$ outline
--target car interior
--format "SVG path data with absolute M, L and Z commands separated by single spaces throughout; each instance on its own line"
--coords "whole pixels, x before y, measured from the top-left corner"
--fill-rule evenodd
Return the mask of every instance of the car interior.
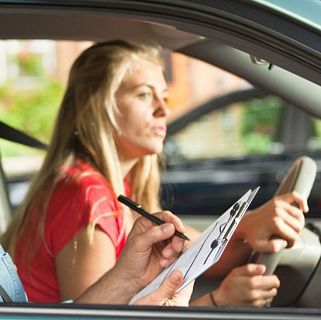
M 228 199 L 235 198 L 242 192 L 241 188 L 251 188 L 255 183 L 261 186 L 260 192 L 254 200 L 253 206 L 257 207 L 270 199 L 275 192 L 283 177 L 297 158 L 303 155 L 309 156 L 317 162 L 320 157 L 320 149 L 315 129 L 319 122 L 319 119 L 306 113 L 294 105 L 290 104 L 278 97 L 258 88 L 247 88 L 216 96 L 174 120 L 169 123 L 165 151 L 167 167 L 163 179 L 163 189 L 162 196 L 163 206 L 179 214 L 191 216 L 200 211 L 203 215 L 211 215 L 215 212 L 223 212 Z M 320 174 L 317 173 L 315 182 L 309 197 L 309 218 L 318 218 L 320 210 L 319 200 Z M 244 120 L 238 121 L 232 114 L 234 108 L 238 108 L 238 112 Z M 248 147 L 240 149 L 238 143 L 241 135 L 241 141 Z M 191 147 L 190 141 L 197 141 L 197 148 Z M 244 132 L 248 132 L 249 140 L 244 136 Z M 250 120 L 246 122 L 245 118 L 248 114 Z M 194 197 L 188 196 L 191 191 Z M 258 112 L 265 109 L 264 114 Z M 215 200 L 211 194 L 216 194 Z
M 320 302 L 316 299 L 307 299 L 307 297 L 318 297 L 321 293 L 317 291 L 314 285 L 315 281 L 314 276 L 318 276 L 321 251 L 320 239 L 317 234 L 305 227 L 299 240 L 292 248 L 282 250 L 274 254 L 270 253 L 255 253 L 250 261 L 264 264 L 267 268 L 266 274 L 277 274 L 282 284 L 277 296 L 272 303 L 273 306 L 281 306 L 295 304 L 304 307 L 320 307 Z M 308 198 L 314 183 L 317 171 L 317 166 L 314 160 L 308 157 L 301 157 L 295 161 L 275 193 L 276 196 L 291 191 L 297 192 Z M 299 283 L 293 288 L 292 280 L 295 276 Z M 292 264 L 290 261 L 296 261 Z
M 130 39 L 131 41 L 156 42 L 169 51 L 174 51 L 200 60 L 213 65 L 247 80 L 260 95 L 267 92 L 277 96 L 307 113 L 321 119 L 320 98 L 321 94 L 320 43 L 314 41 L 320 39 L 310 30 L 306 31 L 308 36 L 303 35 L 300 25 L 292 21 L 285 21 L 280 13 L 269 11 L 259 24 L 256 15 L 256 7 L 241 12 L 243 16 L 233 14 L 233 8 L 228 8 L 228 2 L 216 5 L 221 8 L 210 15 L 196 10 L 196 3 L 189 8 L 182 6 L 177 8 L 178 14 L 172 14 L 171 8 L 159 3 L 116 1 L 103 1 L 94 8 L 84 5 L 77 6 L 71 0 L 70 5 L 55 5 L 49 1 L 47 6 L 22 4 L 15 5 L 5 1 L 0 8 L 0 39 L 38 39 L 102 41 L 114 39 Z M 257 261 L 263 261 L 281 278 L 282 287 L 271 307 L 293 307 L 320 308 L 321 254 L 320 235 L 318 229 L 321 223 L 317 218 L 310 221 L 311 225 L 306 227 L 295 247 L 284 250 L 279 254 L 256 256 Z M 308 157 L 300 157 L 289 170 L 276 193 L 280 194 L 286 191 L 298 191 L 308 197 L 316 177 L 320 175 L 320 162 Z M 5 229 L 12 216 L 12 205 L 8 196 L 7 178 L 1 165 L 1 148 L 0 151 L 0 233 Z M 6 123 L 0 122 L 0 138 L 36 148 L 45 149 L 45 145 L 35 137 L 31 137 Z M 300 43 L 284 34 L 278 34 L 277 29 L 286 26 L 305 39 Z M 207 216 L 205 220 L 195 217 L 186 220 L 200 228 L 207 224 L 211 217 Z M 246 1 L 235 5 L 243 9 L 248 9 Z M 299 285 L 293 290 L 292 278 L 298 279 Z M 205 286 L 203 278 L 195 287 Z M 188 318 L 184 311 L 176 317 Z M 180 126 L 177 122 L 172 131 L 179 130 Z M 133 307 L 136 317 L 143 316 Z M 313 47 L 319 53 L 313 53 Z

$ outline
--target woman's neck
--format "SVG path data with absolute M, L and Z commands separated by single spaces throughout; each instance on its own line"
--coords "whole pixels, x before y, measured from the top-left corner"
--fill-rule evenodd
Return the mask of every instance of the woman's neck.
M 133 168 L 139 159 L 137 158 L 130 158 L 122 156 L 120 156 L 119 159 L 120 163 L 120 167 L 122 175 L 123 178 L 127 177 L 127 176 L 132 168 L 133 170 Z
M 120 164 L 122 175 L 123 179 L 124 178 L 128 175 L 131 170 L 135 165 L 137 163 L 138 159 L 120 159 Z

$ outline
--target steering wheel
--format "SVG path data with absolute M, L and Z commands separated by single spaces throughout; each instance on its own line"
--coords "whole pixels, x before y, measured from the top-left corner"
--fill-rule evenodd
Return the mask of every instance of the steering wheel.
M 319 238 L 316 234 L 305 227 L 295 245 L 291 248 L 282 250 L 276 253 L 254 253 L 250 262 L 264 264 L 266 267 L 266 274 L 275 274 L 279 277 L 281 284 L 277 295 L 272 302 L 272 306 L 288 306 L 295 305 L 303 307 L 321 307 L 321 289 L 319 285 L 314 285 L 315 282 L 320 284 L 321 278 L 321 246 Z M 304 156 L 297 159 L 286 175 L 274 195 L 280 195 L 292 191 L 296 191 L 307 199 L 308 198 L 316 176 L 317 168 L 315 161 L 308 157 Z M 319 279 L 312 279 L 317 276 Z

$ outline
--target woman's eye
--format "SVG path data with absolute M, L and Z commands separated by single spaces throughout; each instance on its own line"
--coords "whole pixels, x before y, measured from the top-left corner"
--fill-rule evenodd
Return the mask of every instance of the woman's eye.
M 141 98 L 143 100 L 148 100 L 152 98 L 152 96 L 153 96 L 151 92 L 143 92 L 138 95 L 140 99 Z
M 164 97 L 163 100 L 164 103 L 167 104 L 168 104 L 169 100 L 169 97 Z

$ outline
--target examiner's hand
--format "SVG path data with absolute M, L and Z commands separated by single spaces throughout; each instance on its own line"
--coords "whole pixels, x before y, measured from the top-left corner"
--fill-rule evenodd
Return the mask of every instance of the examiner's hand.
M 234 236 L 243 238 L 251 246 L 253 250 L 260 252 L 276 252 L 287 246 L 289 247 L 293 246 L 304 226 L 305 219 L 303 214 L 308 211 L 307 201 L 296 192 L 291 192 L 273 198 L 260 207 L 246 214 L 242 220 Z
M 127 281 L 128 285 L 138 291 L 144 287 L 159 274 L 160 271 L 177 259 L 183 248 L 184 240 L 174 235 L 175 229 L 181 232 L 185 232 L 183 224 L 180 219 L 168 211 L 163 211 L 155 214 L 155 215 L 165 221 L 165 224 L 155 226 L 151 221 L 143 217 L 136 220 L 131 231 L 128 236 L 127 242 L 115 267 L 121 277 Z
M 159 288 L 150 294 L 138 300 L 135 304 L 142 305 L 172 306 L 188 306 L 191 295 L 193 290 L 193 286 L 194 282 L 190 284 L 186 287 L 177 293 L 175 293 L 184 280 L 183 275 L 180 271 L 174 270 L 163 282 Z
M 218 289 L 213 293 L 217 306 L 221 307 L 226 306 L 246 306 L 261 307 L 270 303 L 277 293 L 277 290 L 280 285 L 278 278 L 274 275 L 264 275 L 266 269 L 264 265 L 254 264 L 247 264 L 233 269 L 222 282 Z
M 97 281 L 80 296 L 76 300 L 75 302 L 82 303 L 127 304 L 134 295 L 148 284 L 152 280 L 169 264 L 175 260 L 180 254 L 184 244 L 184 240 L 174 235 L 175 229 L 184 233 L 184 228 L 180 219 L 167 211 L 156 213 L 156 215 L 167 223 L 155 226 L 151 221 L 143 217 L 136 220 L 130 232 L 125 246 L 115 266 Z M 189 291 L 185 291 L 177 295 L 174 295 L 182 280 L 182 274 L 175 273 L 163 283 L 159 289 L 152 293 L 140 302 L 146 304 L 187 305 L 190 296 Z

